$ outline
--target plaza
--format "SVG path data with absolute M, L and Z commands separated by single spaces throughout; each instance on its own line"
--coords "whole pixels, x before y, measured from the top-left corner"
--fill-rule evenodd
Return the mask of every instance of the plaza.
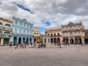
M 0 66 L 88 66 L 88 57 L 87 59 L 88 55 L 88 45 L 83 46 L 79 45 L 61 46 L 63 47 L 61 48 L 58 47 L 60 46 L 56 46 L 51 44 L 52 45 L 47 45 L 47 47 L 45 48 L 39 48 L 35 47 L 33 48 L 29 48 L 27 45 L 27 48 L 20 48 L 20 47 L 17 49 L 14 48 L 14 45 L 11 49 L 9 46 L 4 46 L 0 47 L 1 52 L 0 53 Z

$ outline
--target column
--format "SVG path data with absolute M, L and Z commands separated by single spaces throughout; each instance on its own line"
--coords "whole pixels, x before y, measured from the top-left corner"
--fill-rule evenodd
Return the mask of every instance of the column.
M 68 42 L 70 45 L 70 39 L 69 37 Z
M 74 40 L 74 45 L 75 43 L 75 37 L 73 38 Z
M 23 43 L 23 37 L 21 37 L 21 43 Z
M 12 36 L 12 44 L 14 44 L 14 36 Z
M 19 38 L 18 36 L 17 39 L 17 43 L 18 45 Z
M 46 44 L 48 44 L 48 36 L 46 39 Z
M 80 38 L 82 39 L 82 44 L 85 45 L 84 38 Z
M 61 45 L 62 44 L 63 38 L 61 36 L 60 41 Z
M 34 38 L 32 38 L 32 43 L 34 43 Z
M 30 44 L 30 38 L 28 38 L 28 44 Z
M 25 43 L 27 39 L 27 38 L 26 36 L 25 39 Z
M 1 47 L 3 45 L 4 41 L 3 37 L 2 39 L 1 37 Z
M 46 37 L 43 37 L 43 45 L 44 43 L 44 38 Z
M 49 38 L 49 44 L 51 44 L 51 38 Z

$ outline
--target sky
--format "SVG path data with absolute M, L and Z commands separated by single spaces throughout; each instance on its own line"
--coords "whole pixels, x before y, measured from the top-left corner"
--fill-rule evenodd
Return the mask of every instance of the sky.
M 21 19 L 25 19 L 29 22 L 33 23 L 34 25 L 34 27 L 38 28 L 42 34 L 44 34 L 45 28 L 60 26 L 66 24 L 68 24 L 70 22 L 77 23 L 81 21 L 84 25 L 86 30 L 87 28 L 88 30 L 88 0 L 0 0 L 0 17 L 7 18 L 14 16 L 15 16 Z

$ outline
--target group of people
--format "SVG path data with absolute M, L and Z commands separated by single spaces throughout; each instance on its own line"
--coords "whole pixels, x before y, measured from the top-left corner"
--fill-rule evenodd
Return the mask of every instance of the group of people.
M 16 44 L 15 47 L 16 50 L 18 47 L 22 48 L 26 48 L 27 46 L 31 47 L 35 47 L 37 45 L 33 43 L 28 44 L 26 43 L 19 43 L 21 44 Z M 38 47 L 38 48 L 45 47 L 46 47 L 46 44 L 39 43 L 38 45 L 37 43 Z M 11 49 L 12 46 L 12 42 L 11 41 L 9 45 Z

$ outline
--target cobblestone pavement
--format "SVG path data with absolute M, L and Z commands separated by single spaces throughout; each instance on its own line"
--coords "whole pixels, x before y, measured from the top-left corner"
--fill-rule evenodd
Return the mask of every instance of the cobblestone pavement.
M 88 45 L 84 46 L 76 45 L 65 46 L 67 47 L 63 46 L 62 48 L 56 47 L 58 46 L 49 45 L 45 48 L 30 48 L 28 47 L 24 49 L 22 48 L 14 49 L 14 47 L 10 48 L 8 46 L 2 47 L 0 47 L 0 66 L 88 66 Z

